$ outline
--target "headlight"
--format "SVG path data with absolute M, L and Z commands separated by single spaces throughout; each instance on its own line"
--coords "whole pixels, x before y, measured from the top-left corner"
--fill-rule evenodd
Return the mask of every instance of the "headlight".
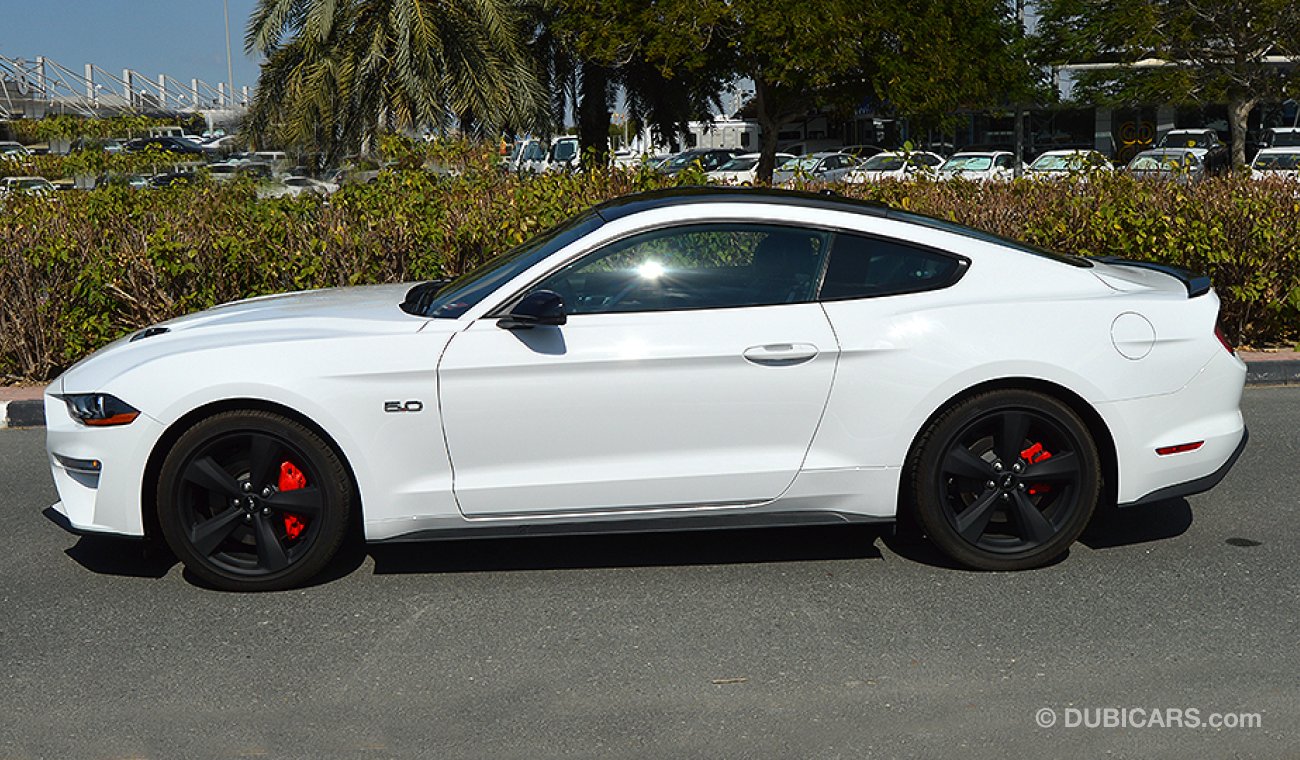
M 89 426 L 115 426 L 129 424 L 139 416 L 139 411 L 114 396 L 106 394 L 68 394 L 60 397 L 65 401 L 69 414 L 78 421 Z

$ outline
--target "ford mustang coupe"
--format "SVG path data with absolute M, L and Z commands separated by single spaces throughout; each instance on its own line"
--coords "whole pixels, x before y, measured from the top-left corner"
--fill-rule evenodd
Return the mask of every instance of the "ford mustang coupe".
M 830 196 L 759 190 L 693 189 L 632 196 L 604 204 L 450 282 L 335 289 L 248 299 L 152 326 L 115 342 L 66 371 L 46 391 L 48 449 L 59 496 L 56 519 L 77 532 L 161 537 L 196 576 L 222 589 L 261 590 L 300 585 L 326 567 L 350 530 L 370 541 L 906 520 L 946 553 L 971 568 L 1028 569 L 1055 559 L 1076 540 L 1099 504 L 1134 505 L 1204 491 L 1221 480 L 1246 443 L 1239 405 L 1246 369 L 1216 326 L 1219 302 L 1207 279 L 1152 264 L 1057 255 L 934 218 Z

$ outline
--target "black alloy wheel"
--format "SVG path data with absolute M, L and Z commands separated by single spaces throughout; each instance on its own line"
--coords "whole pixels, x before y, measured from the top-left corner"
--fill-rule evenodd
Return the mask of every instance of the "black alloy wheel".
M 1023 569 L 1040 566 L 1062 554 L 1081 535 L 1099 500 L 1101 479 L 1098 453 L 1086 426 L 1068 406 L 1049 396 L 1033 392 L 1008 390 L 973 396 L 939 416 L 923 436 L 912 469 L 912 485 L 919 520 L 934 543 L 955 560 L 973 568 L 993 570 Z
M 298 585 L 320 572 L 339 549 L 348 528 L 352 491 L 347 471 L 332 449 L 312 431 L 290 419 L 264 411 L 223 412 L 198 423 L 178 439 L 163 465 L 158 490 L 158 520 L 169 545 L 190 571 L 217 588 L 248 591 L 281 589 Z

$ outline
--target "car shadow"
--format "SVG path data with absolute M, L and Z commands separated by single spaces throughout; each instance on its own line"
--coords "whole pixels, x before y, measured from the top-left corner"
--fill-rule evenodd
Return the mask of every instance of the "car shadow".
M 875 543 L 888 528 L 855 525 L 640 533 L 628 534 L 468 539 L 369 545 L 367 551 L 374 561 L 374 574 L 420 574 L 541 570 L 745 564 L 851 559 L 879 559 L 882 555 Z
M 98 574 L 136 578 L 160 579 L 165 576 L 178 561 L 166 547 L 158 543 L 135 539 L 100 536 L 81 536 L 73 546 L 65 550 L 65 554 L 84 568 Z
M 1193 523 L 1193 514 L 1189 503 L 1183 497 L 1144 505 L 1124 508 L 1111 507 L 1096 515 L 1079 541 L 1093 550 L 1114 548 L 1174 538 L 1186 532 Z

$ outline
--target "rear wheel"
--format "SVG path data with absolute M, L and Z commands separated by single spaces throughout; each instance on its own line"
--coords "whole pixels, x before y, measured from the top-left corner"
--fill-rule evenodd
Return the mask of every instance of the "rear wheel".
M 312 431 L 297 422 L 265 411 L 232 411 L 218 414 L 199 422 L 179 438 L 164 462 L 159 482 L 157 503 L 160 528 L 170 547 L 193 573 L 220 589 L 249 591 L 281 589 L 301 584 L 320 572 L 336 553 L 348 530 L 352 491 L 346 468 L 328 445 Z
M 969 398 L 940 415 L 923 434 L 911 471 L 916 513 L 927 534 L 940 549 L 962 564 L 978 569 L 1011 570 L 1038 567 L 1061 555 L 1082 533 L 1100 497 L 1101 474 L 1097 449 L 1084 423 L 1068 406 L 1050 396 L 1030 391 L 998 390 Z

